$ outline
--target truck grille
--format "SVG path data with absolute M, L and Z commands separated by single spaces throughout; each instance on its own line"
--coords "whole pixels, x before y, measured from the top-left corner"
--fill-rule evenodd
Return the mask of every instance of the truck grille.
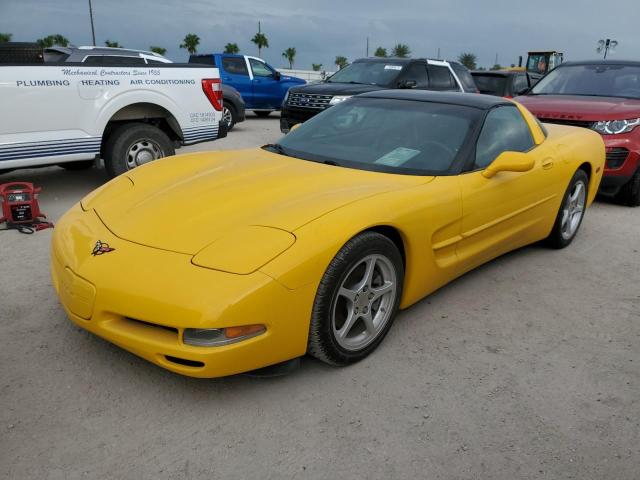
M 608 148 L 606 152 L 606 169 L 616 169 L 621 167 L 627 158 L 629 152 L 626 148 L 616 147 Z
M 558 118 L 547 118 L 539 116 L 538 117 L 539 120 L 544 123 L 565 125 L 586 128 L 590 129 L 593 126 L 594 122 L 590 121 L 585 121 L 572 119 Z
M 332 95 L 309 94 L 301 93 L 291 93 L 287 101 L 287 106 L 315 109 L 323 109 L 327 108 L 332 97 Z

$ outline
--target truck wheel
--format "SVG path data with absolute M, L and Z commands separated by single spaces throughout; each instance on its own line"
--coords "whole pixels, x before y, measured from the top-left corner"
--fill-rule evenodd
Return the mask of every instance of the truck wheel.
M 151 125 L 142 123 L 126 123 L 115 129 L 108 138 L 105 144 L 104 153 L 105 167 L 110 177 L 114 177 L 143 164 L 161 158 L 175 154 L 173 144 L 167 135 L 160 129 Z
M 265 118 L 269 116 L 271 113 L 271 111 L 254 111 L 255 115 L 261 118 Z
M 94 160 L 86 160 L 81 161 L 77 161 L 62 163 L 58 165 L 66 170 L 72 171 L 76 171 L 88 169 L 92 168 L 94 165 Z
M 235 125 L 237 121 L 237 112 L 234 106 L 229 102 L 225 101 L 223 105 L 223 119 L 227 124 L 227 132 L 231 131 Z
M 640 206 L 640 167 L 626 185 L 624 185 L 616 196 L 616 199 L 622 203 L 628 206 L 635 207 Z

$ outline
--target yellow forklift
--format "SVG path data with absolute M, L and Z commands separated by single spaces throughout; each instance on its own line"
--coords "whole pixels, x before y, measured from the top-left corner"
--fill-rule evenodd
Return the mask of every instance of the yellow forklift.
M 519 57 L 519 63 L 518 67 L 512 67 L 508 70 L 526 71 L 530 73 L 537 73 L 543 75 L 563 62 L 563 53 L 555 51 L 529 51 L 527 60 L 526 67 L 522 67 L 522 57 Z

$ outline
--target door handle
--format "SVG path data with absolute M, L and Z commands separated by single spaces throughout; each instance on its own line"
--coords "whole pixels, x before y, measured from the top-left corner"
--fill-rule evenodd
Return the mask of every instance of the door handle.
M 542 168 L 546 170 L 551 169 L 553 166 L 553 160 L 550 158 L 546 158 L 548 159 L 544 159 L 542 163 Z

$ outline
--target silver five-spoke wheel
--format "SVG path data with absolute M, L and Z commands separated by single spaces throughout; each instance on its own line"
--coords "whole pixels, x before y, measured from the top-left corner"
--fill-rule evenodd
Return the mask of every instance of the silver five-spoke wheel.
M 574 183 L 571 190 L 567 196 L 562 210 L 561 231 L 562 237 L 566 240 L 571 239 L 575 234 L 581 222 L 585 207 L 586 201 L 586 185 L 582 179 L 580 179 Z

